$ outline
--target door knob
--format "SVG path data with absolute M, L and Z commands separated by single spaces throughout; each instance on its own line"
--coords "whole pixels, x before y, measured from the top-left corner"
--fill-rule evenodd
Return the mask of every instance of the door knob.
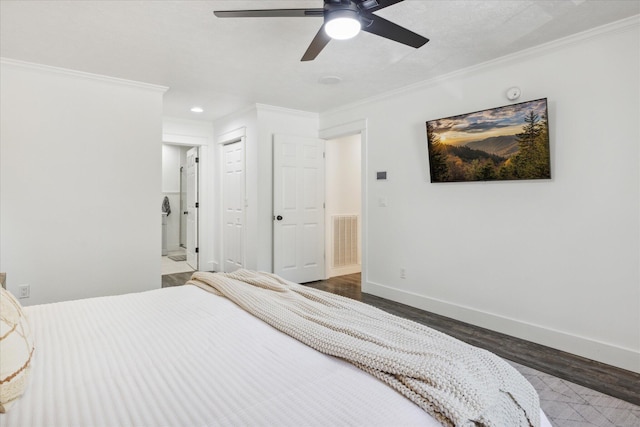
M 284 218 L 280 215 L 279 215 L 275 218 L 279 221 L 280 221 Z

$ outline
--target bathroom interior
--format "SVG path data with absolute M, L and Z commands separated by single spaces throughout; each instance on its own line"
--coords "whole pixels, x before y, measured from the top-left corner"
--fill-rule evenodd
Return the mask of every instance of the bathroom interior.
M 186 165 L 187 152 L 193 146 L 163 144 L 162 149 L 162 197 L 160 201 L 162 220 L 162 275 L 194 271 L 198 267 L 189 265 L 186 259 L 186 208 L 187 198 Z

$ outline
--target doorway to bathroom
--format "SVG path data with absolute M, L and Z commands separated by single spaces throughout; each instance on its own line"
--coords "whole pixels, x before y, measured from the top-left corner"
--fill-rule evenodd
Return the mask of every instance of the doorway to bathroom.
M 198 269 L 198 147 L 194 146 L 163 144 L 162 157 L 162 275 L 193 271 Z

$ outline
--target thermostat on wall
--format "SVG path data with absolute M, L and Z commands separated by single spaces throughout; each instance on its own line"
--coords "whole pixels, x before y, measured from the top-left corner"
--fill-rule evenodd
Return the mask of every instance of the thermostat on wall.
M 377 180 L 386 180 L 387 178 L 387 172 L 385 171 L 381 171 L 383 172 L 376 172 Z

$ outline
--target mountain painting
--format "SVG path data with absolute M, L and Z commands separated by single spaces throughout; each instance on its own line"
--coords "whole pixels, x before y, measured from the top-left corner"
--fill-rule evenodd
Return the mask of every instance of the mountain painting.
M 427 132 L 427 142 L 431 179 L 431 183 L 473 181 L 551 179 L 547 103 L 547 98 L 535 100 L 426 122 Z

